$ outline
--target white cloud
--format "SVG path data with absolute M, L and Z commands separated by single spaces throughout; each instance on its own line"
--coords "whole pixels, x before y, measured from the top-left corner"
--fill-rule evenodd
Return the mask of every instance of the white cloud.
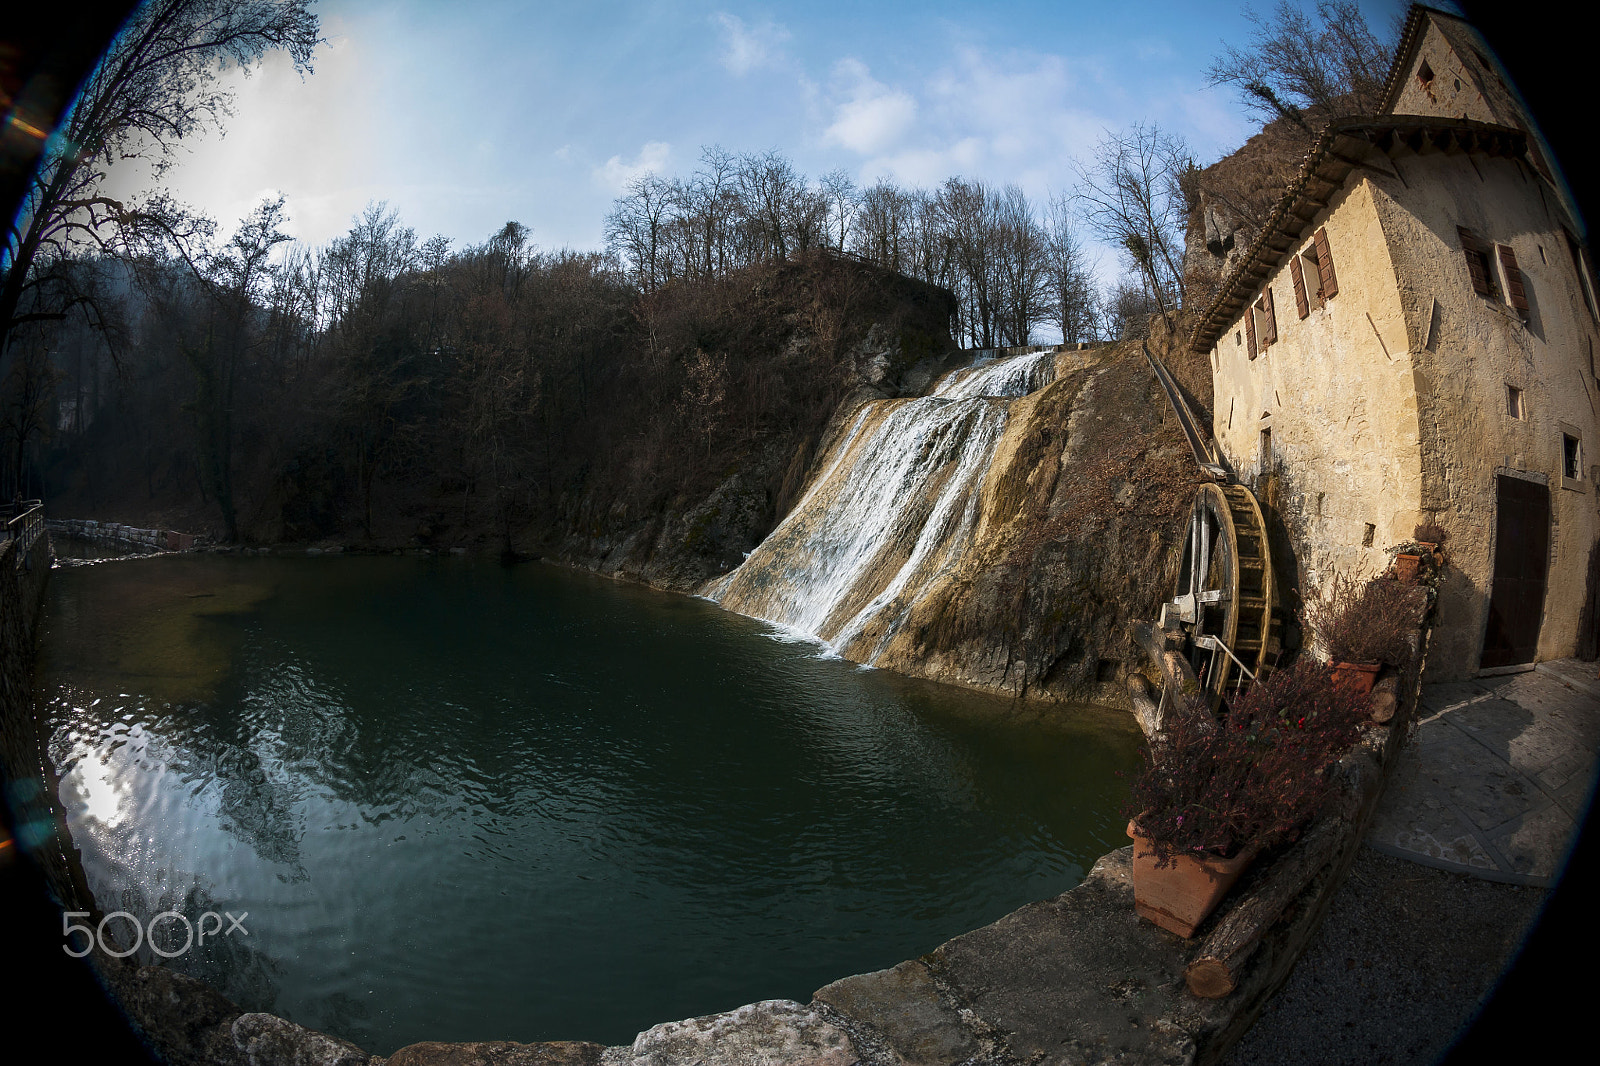
M 789 39 L 791 33 L 781 24 L 769 21 L 748 28 L 738 16 L 719 11 L 712 19 L 720 28 L 724 46 L 720 60 L 724 67 L 737 76 L 742 76 L 767 62 L 783 42 Z
M 283 52 L 270 52 L 249 76 L 236 68 L 219 75 L 219 84 L 234 94 L 234 115 L 223 131 L 211 130 L 184 142 L 175 166 L 160 181 L 137 162 L 112 167 L 105 188 L 112 195 L 132 197 L 153 187 L 167 186 L 179 199 L 217 220 L 220 235 L 231 234 L 241 218 L 253 210 L 266 190 L 285 193 L 289 203 L 286 233 L 313 244 L 343 232 L 368 195 L 383 197 L 387 126 L 379 77 L 382 67 L 354 41 L 335 16 L 323 23 L 329 42 L 316 53 L 316 74 L 302 78 Z
M 594 168 L 593 175 L 598 182 L 616 192 L 622 192 L 633 182 L 648 173 L 659 173 L 666 168 L 670 154 L 670 144 L 659 141 L 652 141 L 643 145 L 633 161 L 624 161 L 620 155 L 613 155 L 602 166 Z
M 868 68 L 858 60 L 847 58 L 836 63 L 834 81 L 845 86 L 846 99 L 835 106 L 833 120 L 824 133 L 824 140 L 863 155 L 873 155 L 891 148 L 902 139 L 915 123 L 918 107 L 916 99 L 909 92 L 891 88 L 873 78 Z

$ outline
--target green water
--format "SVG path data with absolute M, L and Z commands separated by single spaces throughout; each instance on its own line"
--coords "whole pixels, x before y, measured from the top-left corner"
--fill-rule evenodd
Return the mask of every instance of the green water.
M 269 558 L 190 555 L 121 560 L 55 571 L 43 627 L 40 684 L 70 827 L 98 905 L 147 919 L 171 907 L 197 922 L 205 911 L 245 913 L 244 928 L 164 963 L 213 983 L 247 1009 L 272 1011 L 386 1054 L 414 1040 L 580 1039 L 623 1044 L 648 1025 L 776 997 L 803 1000 L 828 980 L 892 965 L 1079 881 L 1093 858 L 1123 843 L 1118 815 L 1140 740 L 1126 715 L 1037 709 L 854 666 L 710 604 L 550 568 L 407 557 Z M 168 918 L 156 945 L 176 951 L 183 931 Z

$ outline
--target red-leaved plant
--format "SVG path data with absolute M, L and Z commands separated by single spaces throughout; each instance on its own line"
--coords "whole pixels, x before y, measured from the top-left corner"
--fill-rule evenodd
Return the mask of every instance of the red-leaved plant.
M 1336 788 L 1333 767 L 1352 746 L 1370 709 L 1366 698 L 1352 696 L 1334 687 L 1329 666 L 1304 657 L 1233 698 L 1224 719 L 1214 719 L 1198 698 L 1171 719 L 1146 751 L 1144 768 L 1134 784 L 1126 812 L 1149 839 L 1159 865 L 1171 865 L 1176 854 L 1191 853 L 1229 858 L 1248 848 L 1263 850 L 1288 840 L 1326 803 Z

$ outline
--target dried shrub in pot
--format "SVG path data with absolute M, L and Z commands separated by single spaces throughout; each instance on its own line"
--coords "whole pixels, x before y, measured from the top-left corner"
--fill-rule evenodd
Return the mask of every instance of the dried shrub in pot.
M 1428 519 L 1414 528 L 1413 537 L 1416 542 L 1439 545 L 1443 543 L 1448 534 L 1434 519 Z
M 1145 755 L 1145 765 L 1133 787 L 1127 811 L 1150 841 L 1159 865 L 1170 866 L 1176 854 L 1190 853 L 1230 857 L 1249 847 L 1265 849 L 1287 841 L 1324 806 L 1337 787 L 1333 768 L 1358 738 L 1369 709 L 1367 700 L 1334 688 L 1329 666 L 1304 657 L 1236 696 L 1222 721 L 1212 719 L 1202 700 L 1191 702 L 1152 743 Z
M 1421 623 L 1428 607 L 1427 591 L 1401 582 L 1388 574 L 1370 581 L 1335 573 L 1324 594 L 1306 598 L 1303 623 L 1312 632 L 1334 662 L 1377 663 L 1405 668 L 1412 653 L 1412 636 Z

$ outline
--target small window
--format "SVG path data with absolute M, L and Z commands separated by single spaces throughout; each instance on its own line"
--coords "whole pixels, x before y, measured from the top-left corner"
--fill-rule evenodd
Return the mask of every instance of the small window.
M 1272 464 L 1272 432 L 1270 427 L 1260 430 L 1260 444 L 1259 463 L 1260 469 L 1264 472 L 1270 469 Z
M 1472 232 L 1462 227 L 1458 227 L 1458 235 L 1473 289 L 1477 294 L 1497 300 L 1496 273 L 1491 262 L 1489 245 Z
M 1366 523 L 1362 542 L 1362 546 L 1369 547 L 1373 545 L 1375 538 L 1375 525 L 1371 523 Z
M 1236 331 L 1235 338 L 1236 346 L 1242 345 L 1242 335 L 1240 331 Z
M 1258 343 L 1262 352 L 1277 341 L 1275 317 L 1271 289 L 1269 285 L 1252 305 L 1247 324 L 1251 329 L 1253 346 Z
M 1529 310 L 1523 278 L 1514 251 L 1509 245 L 1495 245 L 1502 278 L 1505 301 L 1525 319 Z
M 1432 83 L 1434 79 L 1434 73 L 1430 65 L 1424 60 L 1418 69 L 1417 78 L 1419 86 L 1425 91 L 1431 91 Z
M 1566 479 L 1574 481 L 1581 480 L 1582 459 L 1581 454 L 1581 442 L 1579 438 L 1570 434 L 1563 433 L 1563 475 Z
M 1506 388 L 1507 410 L 1509 417 L 1516 420 L 1526 420 L 1523 389 L 1507 384 Z
M 1318 288 L 1317 297 L 1319 301 L 1330 300 L 1339 293 L 1339 287 L 1325 227 L 1319 227 L 1314 235 L 1312 244 L 1308 248 L 1312 262 L 1308 265 L 1315 268 L 1307 280 L 1315 280 Z

